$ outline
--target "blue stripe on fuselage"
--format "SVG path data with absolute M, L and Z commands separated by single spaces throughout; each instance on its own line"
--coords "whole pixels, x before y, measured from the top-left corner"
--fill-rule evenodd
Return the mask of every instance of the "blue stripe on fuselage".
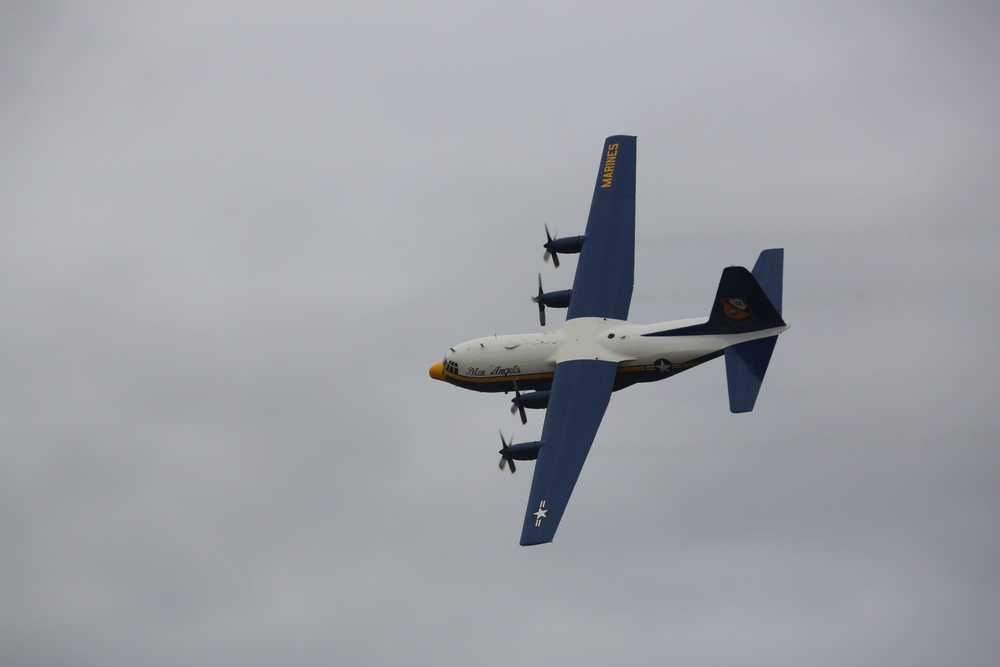
M 511 392 L 515 390 L 530 391 L 550 389 L 554 373 L 542 373 L 500 377 L 470 377 L 443 371 L 444 379 L 449 383 L 462 388 L 485 393 Z M 619 390 L 637 383 L 644 383 L 662 380 L 722 355 L 722 351 L 718 351 L 679 365 L 670 364 L 664 360 L 651 365 L 620 366 L 617 370 L 614 391 Z

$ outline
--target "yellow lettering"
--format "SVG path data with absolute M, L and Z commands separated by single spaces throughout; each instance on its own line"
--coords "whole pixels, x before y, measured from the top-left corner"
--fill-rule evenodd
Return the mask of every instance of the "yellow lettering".
M 619 144 L 616 143 L 607 145 L 606 159 L 604 164 L 601 189 L 612 187 L 613 176 L 616 164 L 617 155 Z

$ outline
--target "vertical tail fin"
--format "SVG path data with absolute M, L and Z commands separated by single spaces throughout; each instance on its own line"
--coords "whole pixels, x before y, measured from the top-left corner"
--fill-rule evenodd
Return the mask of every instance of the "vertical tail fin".
M 739 413 L 752 411 L 777 340 L 776 336 L 741 343 L 725 349 L 725 353 L 730 409 L 733 413 Z M 782 307 L 783 272 L 783 248 L 764 250 L 760 255 L 751 273 L 779 315 Z
M 783 248 L 762 250 L 751 273 L 757 281 L 776 310 L 780 315 L 782 308 L 783 274 Z

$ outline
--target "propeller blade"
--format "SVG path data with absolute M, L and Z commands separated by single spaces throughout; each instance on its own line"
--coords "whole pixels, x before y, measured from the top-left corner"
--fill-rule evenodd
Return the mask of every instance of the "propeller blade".
M 512 401 L 511 414 L 513 415 L 519 412 L 522 424 L 526 425 L 527 422 L 525 409 L 521 401 L 521 395 L 517 386 L 516 379 L 514 382 L 515 397 Z
M 499 453 L 501 454 L 501 460 L 499 466 L 500 471 L 504 470 L 507 463 L 509 462 L 511 474 L 516 473 L 516 468 L 513 459 L 510 459 L 507 454 L 508 444 L 500 430 L 500 437 L 502 444 L 502 448 Z
M 546 251 L 543 257 L 544 262 L 548 262 L 551 257 L 555 268 L 559 268 L 560 264 L 559 258 L 557 253 L 551 250 L 553 240 L 546 223 L 545 229 L 547 240 L 545 245 Z
M 536 297 L 532 297 L 532 301 L 538 304 L 540 325 L 544 327 L 546 323 L 545 310 L 545 306 L 542 298 L 544 294 L 540 272 L 538 275 L 538 293 Z

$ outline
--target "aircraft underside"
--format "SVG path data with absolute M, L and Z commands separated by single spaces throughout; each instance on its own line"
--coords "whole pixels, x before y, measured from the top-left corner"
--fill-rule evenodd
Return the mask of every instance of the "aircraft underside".
M 550 388 L 557 364 L 566 359 L 564 349 L 574 342 L 579 349 L 574 358 L 598 359 L 618 362 L 613 391 L 637 384 L 662 380 L 723 355 L 725 347 L 745 341 L 777 335 L 784 327 L 743 334 L 702 336 L 665 336 L 661 334 L 704 323 L 704 319 L 641 326 L 620 322 L 609 322 L 591 333 L 592 341 L 582 341 L 567 327 L 555 332 L 496 336 L 471 340 L 454 346 L 440 363 L 431 368 L 431 376 L 462 388 L 482 392 L 510 392 L 518 390 L 544 390 Z
M 537 295 L 532 298 L 538 308 L 540 326 L 546 326 L 546 308 L 567 308 L 565 324 L 556 331 L 479 338 L 455 346 L 429 370 L 431 378 L 477 392 L 514 392 L 511 411 L 527 423 L 525 409 L 546 409 L 541 434 L 537 441 L 513 443 L 501 436 L 500 468 L 516 472 L 516 461 L 535 461 L 530 493 L 522 524 L 521 545 L 535 545 L 553 540 L 613 392 L 635 384 L 659 381 L 724 355 L 731 412 L 737 413 L 752 411 L 778 335 L 788 328 L 781 316 L 783 250 L 778 248 L 762 251 L 752 271 L 737 266 L 725 267 L 708 317 L 649 325 L 628 324 L 627 319 L 634 285 L 636 137 L 620 135 L 608 137 L 603 145 L 585 234 L 554 239 L 546 226 L 545 256 L 559 268 L 559 254 L 579 254 L 572 288 L 545 293 L 540 274 Z

